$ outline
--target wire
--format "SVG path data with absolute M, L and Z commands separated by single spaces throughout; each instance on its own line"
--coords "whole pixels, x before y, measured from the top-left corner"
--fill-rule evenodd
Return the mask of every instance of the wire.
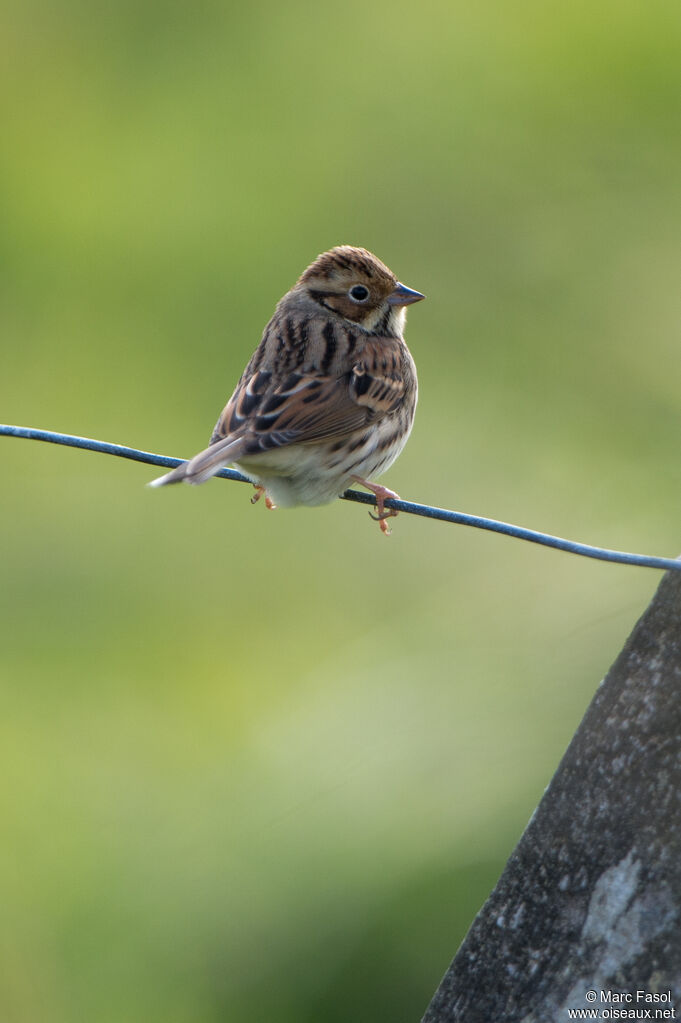
M 681 571 L 681 559 L 635 554 L 591 546 L 519 526 L 488 518 L 406 501 L 389 499 L 385 502 L 385 506 L 400 512 L 490 531 L 596 560 L 635 566 Z M 147 452 L 134 448 L 73 435 L 26 427 L 0 424 L 0 435 L 40 441 L 84 449 L 125 458 L 161 467 L 172 468 L 182 463 L 183 459 Z M 349 489 L 342 496 L 343 500 L 375 506 L 375 496 Z M 215 475 L 221 478 L 239 482 L 252 482 L 239 472 L 231 469 L 223 469 Z

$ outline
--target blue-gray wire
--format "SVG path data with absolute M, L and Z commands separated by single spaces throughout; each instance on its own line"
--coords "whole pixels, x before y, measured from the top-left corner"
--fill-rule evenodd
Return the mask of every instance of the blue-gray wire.
M 651 568 L 681 570 L 681 560 L 623 552 L 591 546 L 500 521 L 483 517 L 400 500 L 387 500 L 385 505 L 398 511 L 490 531 L 564 551 L 581 556 L 604 561 Z M 37 440 L 100 452 L 158 466 L 172 468 L 180 464 L 183 459 L 146 452 L 133 448 L 77 436 L 32 428 L 0 424 L 0 435 Z M 368 505 L 375 506 L 375 496 L 348 489 L 342 499 Z M 237 470 L 223 469 L 216 476 L 234 481 L 250 482 Z

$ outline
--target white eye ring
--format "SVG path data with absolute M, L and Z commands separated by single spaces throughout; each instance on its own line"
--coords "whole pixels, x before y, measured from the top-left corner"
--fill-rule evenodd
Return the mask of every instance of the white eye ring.
M 353 286 L 349 291 L 348 294 L 352 301 L 360 304 L 366 302 L 370 293 L 368 288 L 361 284 Z

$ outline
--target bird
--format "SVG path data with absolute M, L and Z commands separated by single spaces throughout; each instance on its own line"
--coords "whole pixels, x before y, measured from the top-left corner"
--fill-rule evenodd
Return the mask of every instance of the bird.
M 416 366 L 403 337 L 407 307 L 426 296 L 402 284 L 388 267 L 367 249 L 341 244 L 319 255 L 278 303 L 258 345 L 215 426 L 208 447 L 147 485 L 157 487 L 178 483 L 201 484 L 232 463 L 255 485 L 254 504 L 264 495 L 267 508 L 326 504 L 341 496 L 353 481 L 374 493 L 381 531 L 391 533 L 386 520 L 398 512 L 384 507 L 386 500 L 399 498 L 395 492 L 371 480 L 387 470 L 404 448 L 413 426 L 418 390 Z

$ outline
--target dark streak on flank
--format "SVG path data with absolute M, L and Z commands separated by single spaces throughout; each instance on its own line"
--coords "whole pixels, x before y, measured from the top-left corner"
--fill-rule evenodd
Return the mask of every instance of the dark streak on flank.
M 358 438 L 351 443 L 346 443 L 345 449 L 348 454 L 353 453 L 365 444 L 367 437 L 365 433 L 362 433 Z
M 348 344 L 348 355 L 351 356 L 355 349 L 357 342 L 357 335 L 352 329 L 347 327 L 343 324 L 343 328 L 347 338 Z
M 393 445 L 396 439 L 396 433 L 392 433 L 385 436 L 377 446 L 376 451 L 383 451 L 389 447 Z
M 323 375 L 327 375 L 336 352 L 337 345 L 333 323 L 328 320 L 322 329 L 322 333 L 326 343 L 326 348 L 324 356 L 321 363 L 321 371 Z

